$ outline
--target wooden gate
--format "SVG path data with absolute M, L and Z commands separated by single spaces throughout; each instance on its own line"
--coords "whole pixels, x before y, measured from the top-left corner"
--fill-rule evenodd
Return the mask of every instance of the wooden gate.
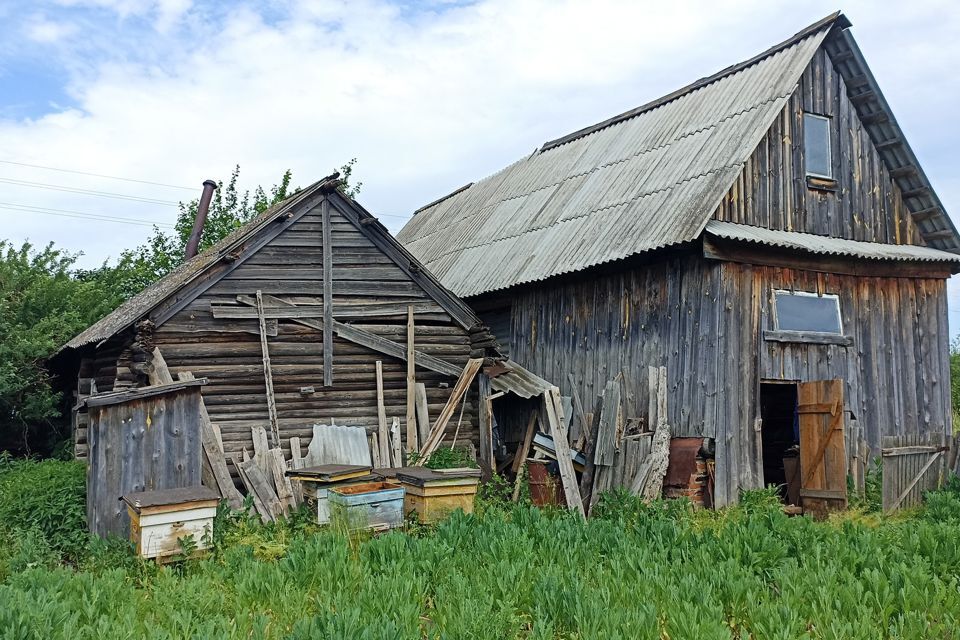
M 804 511 L 812 513 L 816 516 L 824 516 L 827 511 L 843 509 L 847 507 L 847 460 L 844 436 L 844 407 L 843 380 L 837 379 L 798 383 L 798 406 L 800 438 L 801 496 Z
M 945 434 L 926 434 L 922 435 L 889 436 L 882 438 L 882 503 L 884 512 L 891 512 L 901 508 L 916 506 L 921 503 L 924 493 L 941 487 L 946 469 L 946 459 L 943 453 L 948 450 Z

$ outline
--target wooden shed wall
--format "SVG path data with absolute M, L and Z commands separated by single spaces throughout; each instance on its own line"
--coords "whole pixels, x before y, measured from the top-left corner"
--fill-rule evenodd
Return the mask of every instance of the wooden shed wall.
M 210 304 L 236 304 L 238 294 L 253 296 L 257 289 L 295 304 L 322 307 L 323 268 L 320 206 L 310 211 L 157 329 L 154 338 L 174 375 L 184 370 L 209 380 L 202 393 L 212 421 L 220 425 L 227 454 L 251 447 L 250 426 L 269 424 L 257 321 L 214 319 Z M 377 428 L 375 361 L 382 360 L 388 422 L 396 415 L 404 424 L 406 409 L 406 363 L 334 336 L 333 387 L 323 388 L 323 333 L 288 320 L 277 321 L 276 335 L 268 338 L 279 425 L 284 448 L 292 435 L 301 437 L 306 447 L 316 422 Z M 406 345 L 406 305 L 415 304 L 415 348 L 463 367 L 470 353 L 469 335 L 415 282 L 336 209 L 331 206 L 334 318 Z M 436 416 L 448 398 L 451 378 L 417 367 L 417 381 L 426 385 L 431 416 Z M 476 440 L 477 412 L 475 394 L 470 394 L 459 438 Z M 399 313 L 370 317 L 371 304 L 399 303 Z M 316 393 L 300 395 L 300 387 L 313 386 Z
M 843 79 L 836 71 L 827 53 L 820 49 L 803 75 L 798 88 L 746 164 L 740 175 L 714 215 L 715 219 L 781 230 L 804 232 L 856 240 L 894 244 L 924 245 L 916 224 L 904 204 L 901 191 L 891 177 L 867 131 L 863 127 Z M 803 156 L 803 115 L 804 111 L 831 117 L 833 172 L 836 182 L 836 191 L 808 189 Z
M 947 434 L 951 431 L 950 382 L 946 287 L 943 279 L 846 276 L 725 262 L 720 264 L 721 295 L 723 302 L 718 354 L 723 380 L 719 440 L 728 443 L 724 449 L 718 441 L 718 489 L 734 492 L 718 500 L 735 499 L 736 489 L 762 486 L 759 435 L 752 427 L 759 416 L 758 385 L 763 380 L 805 381 L 838 378 L 845 380 L 846 409 L 857 419 L 872 450 L 878 456 L 882 436 L 928 433 Z M 774 329 L 772 311 L 776 289 L 838 294 L 844 333 L 852 338 L 852 346 L 788 343 L 764 339 L 764 331 Z
M 553 286 L 528 289 L 513 295 L 510 343 L 513 358 L 537 374 L 559 385 L 563 394 L 571 393 L 568 373 L 572 373 L 584 405 L 591 408 L 607 382 L 621 372 L 624 377 L 625 417 L 647 417 L 647 366 L 666 366 L 668 376 L 668 418 L 677 436 L 713 435 L 716 431 L 717 393 L 718 269 L 693 253 L 653 264 L 641 265 L 616 273 Z

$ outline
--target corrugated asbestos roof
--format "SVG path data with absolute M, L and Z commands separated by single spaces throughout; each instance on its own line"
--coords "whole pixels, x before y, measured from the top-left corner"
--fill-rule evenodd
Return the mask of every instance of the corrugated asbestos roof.
M 456 294 L 467 297 L 537 281 L 650 251 L 696 240 L 749 157 L 787 101 L 818 48 L 835 27 L 846 39 L 849 22 L 837 12 L 758 56 L 702 80 L 651 103 L 543 145 L 538 152 L 419 210 L 398 235 L 398 239 Z M 945 216 L 927 218 L 928 227 L 946 236 L 953 227 Z M 955 233 L 944 242 L 957 242 Z
M 53 357 L 66 349 L 73 349 L 105 340 L 140 320 L 158 304 L 195 278 L 207 268 L 215 264 L 232 250 L 236 244 L 309 197 L 331 181 L 335 181 L 340 176 L 330 176 L 313 184 L 274 206 L 253 219 L 125 302 L 113 311 L 83 331 L 60 348 Z
M 711 220 L 706 224 L 705 233 L 716 237 L 826 255 L 833 255 L 877 260 L 960 263 L 960 255 L 924 246 L 884 244 L 850 240 L 805 233 L 775 230 L 761 227 Z
M 531 372 L 514 361 L 508 359 L 502 364 L 509 370 L 491 379 L 491 387 L 498 391 L 510 392 L 527 399 L 540 395 L 552 387 L 550 383 Z

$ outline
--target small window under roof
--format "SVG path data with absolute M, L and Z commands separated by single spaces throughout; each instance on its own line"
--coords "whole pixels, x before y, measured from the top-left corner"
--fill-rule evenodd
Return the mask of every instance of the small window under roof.
M 830 118 L 813 114 L 804 113 L 804 155 L 807 175 L 823 178 L 832 179 L 832 166 L 830 136 Z
M 838 334 L 842 334 L 842 329 L 838 296 L 831 294 L 820 295 L 815 293 L 777 290 L 775 294 L 775 316 L 776 328 L 781 331 L 794 331 Z

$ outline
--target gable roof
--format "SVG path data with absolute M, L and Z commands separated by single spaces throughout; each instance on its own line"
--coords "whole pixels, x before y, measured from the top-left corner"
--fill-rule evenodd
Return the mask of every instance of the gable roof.
M 835 32 L 844 33 L 851 23 L 838 11 L 752 59 L 730 67 L 650 103 L 548 143 L 529 156 L 484 179 L 420 209 L 397 237 L 456 294 L 466 297 L 537 281 L 650 251 L 695 241 L 743 166 L 786 103 L 819 47 Z M 927 220 L 943 238 L 943 249 L 960 250 L 960 238 L 944 214 Z
M 340 183 L 337 172 L 303 189 L 259 215 L 125 302 L 62 346 L 51 358 L 55 358 L 67 350 L 77 349 L 90 344 L 103 342 L 148 316 L 161 305 L 189 285 L 197 281 L 214 266 L 223 261 L 243 262 L 236 259 L 237 253 L 262 232 L 266 232 L 272 223 L 313 208 L 325 197 L 356 218 L 358 230 L 369 238 L 379 248 L 391 257 L 450 314 L 453 319 L 465 329 L 478 325 L 480 321 L 466 304 L 451 293 L 402 246 L 379 221 L 351 198 L 342 194 L 337 188 Z M 177 301 L 180 306 L 186 304 L 200 293 L 195 293 Z

